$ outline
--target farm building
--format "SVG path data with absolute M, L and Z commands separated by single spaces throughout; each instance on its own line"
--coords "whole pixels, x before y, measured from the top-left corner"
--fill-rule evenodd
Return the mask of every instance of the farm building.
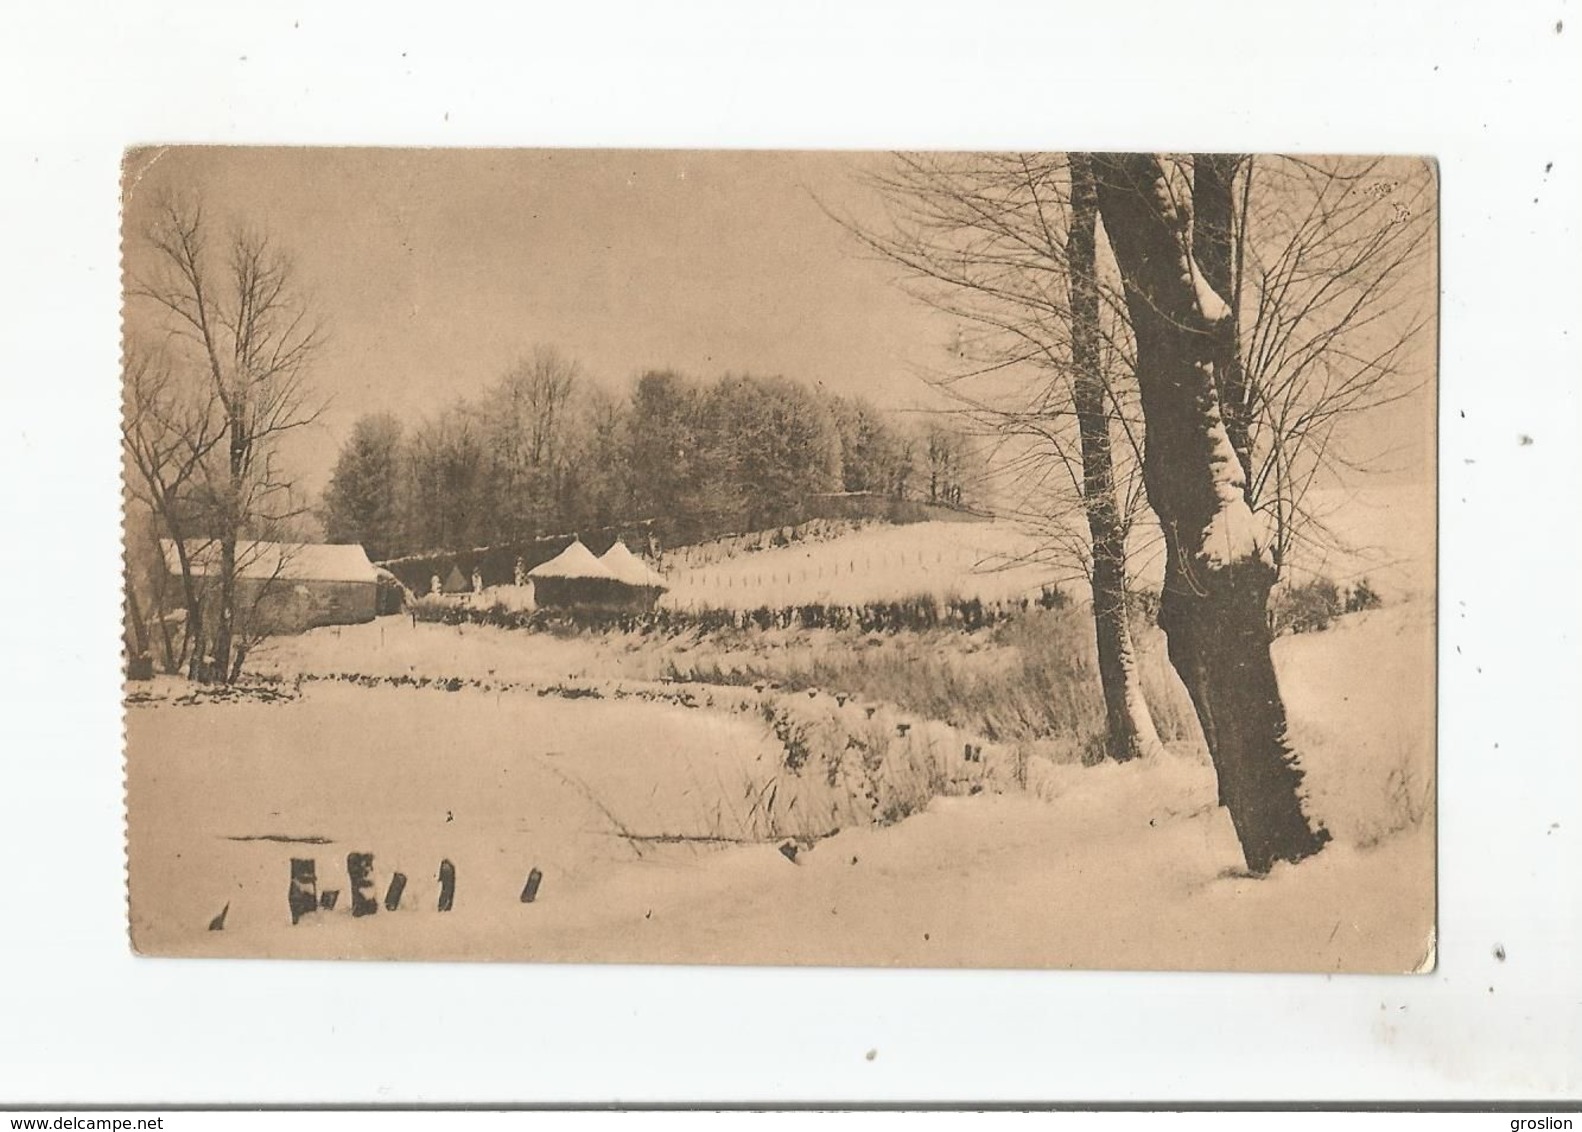
M 603 564 L 579 540 L 575 540 L 559 554 L 528 571 L 527 575 L 534 588 L 534 599 L 539 608 L 569 608 L 579 606 L 620 606 L 625 588 Z
M 378 610 L 379 574 L 359 544 L 305 544 L 241 541 L 236 548 L 239 609 L 252 612 L 269 632 L 295 632 L 322 625 L 351 624 L 374 620 Z M 192 575 L 204 589 L 205 604 L 218 598 L 221 546 L 213 540 L 187 540 L 186 549 Z M 165 569 L 174 580 L 181 577 L 180 557 L 174 540 L 161 540 Z
M 599 560 L 618 580 L 635 590 L 634 599 L 643 610 L 652 610 L 661 593 L 668 587 L 664 577 L 626 547 L 623 542 L 617 541 Z
M 472 587 L 470 582 L 457 565 L 452 563 L 438 590 L 445 594 L 457 594 L 470 592 Z
M 637 585 L 622 579 L 578 540 L 574 541 L 554 558 L 528 571 L 527 576 L 533 585 L 535 602 L 540 609 L 564 609 L 587 608 L 624 611 L 639 611 L 651 609 L 657 592 L 651 585 Z
M 401 613 L 411 596 L 397 577 L 391 572 L 381 567 L 376 567 L 376 614 L 380 616 Z
M 646 520 L 572 534 L 568 533 L 499 543 L 468 549 L 434 550 L 380 561 L 376 564 L 391 571 L 412 594 L 421 596 L 436 592 L 463 593 L 475 588 L 470 580 L 475 576 L 482 581 L 482 588 L 525 585 L 527 571 L 560 555 L 573 541 L 580 541 L 597 556 L 617 541 L 654 550 L 651 522 Z

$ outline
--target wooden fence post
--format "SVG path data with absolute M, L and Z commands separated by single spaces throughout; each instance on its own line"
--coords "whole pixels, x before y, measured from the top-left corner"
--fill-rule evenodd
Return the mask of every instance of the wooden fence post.
M 396 871 L 392 876 L 385 898 L 385 910 L 392 912 L 397 910 L 407 882 L 407 878 L 405 874 Z
M 288 890 L 288 904 L 293 925 L 297 924 L 302 916 L 314 911 L 319 903 L 316 888 L 316 865 L 313 859 L 292 858 L 290 862 L 290 882 Z
M 521 903 L 532 903 L 536 898 L 542 879 L 541 869 L 534 867 L 530 871 L 520 897 Z
M 373 861 L 373 854 L 353 852 L 348 854 L 346 863 L 351 897 L 351 910 L 355 918 L 377 913 L 378 903 L 372 894 L 373 887 L 371 876 Z
M 448 912 L 453 908 L 455 891 L 455 867 L 449 859 L 442 859 L 439 867 L 438 878 L 440 886 L 437 908 L 439 912 Z

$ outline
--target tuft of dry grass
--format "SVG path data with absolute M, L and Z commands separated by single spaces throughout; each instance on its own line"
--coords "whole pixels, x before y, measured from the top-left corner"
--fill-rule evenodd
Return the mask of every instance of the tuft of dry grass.
M 686 839 L 727 843 L 792 839 L 807 845 L 847 827 L 892 824 L 925 809 L 934 798 L 1008 788 L 1015 785 L 1020 758 L 1017 751 L 975 741 L 972 736 L 943 724 L 909 718 L 890 707 L 823 694 L 813 695 L 747 691 L 728 709 L 757 716 L 779 744 L 781 757 L 739 772 L 735 781 L 695 785 L 694 796 L 708 800 L 695 819 L 698 831 Z
M 969 633 L 949 629 L 903 634 L 884 634 L 813 630 L 777 636 L 750 632 L 705 636 L 684 652 L 676 650 L 665 659 L 665 676 L 673 680 L 735 686 L 778 686 L 789 690 L 834 689 L 887 704 L 1003 743 L 1032 745 L 1038 754 L 1058 762 L 1082 761 L 1105 744 L 1105 713 L 1097 669 L 1091 618 L 1081 608 L 1033 608 L 992 627 Z M 1162 737 L 1169 743 L 1201 743 L 1193 708 L 1163 653 L 1162 638 L 1155 628 L 1145 647 L 1139 649 L 1139 674 Z
M 1383 741 L 1377 764 L 1366 775 L 1375 785 L 1368 795 L 1351 801 L 1350 829 L 1341 831 L 1359 848 L 1371 848 L 1397 834 L 1422 827 L 1432 819 L 1435 800 L 1431 760 L 1423 743 L 1414 741 L 1403 733 L 1398 732 Z

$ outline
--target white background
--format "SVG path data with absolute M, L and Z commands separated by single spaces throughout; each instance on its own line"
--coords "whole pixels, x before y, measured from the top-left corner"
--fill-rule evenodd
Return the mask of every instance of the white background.
M 1577 1097 L 1582 1091 L 1582 748 L 1578 735 L 1578 487 L 1582 24 L 1567 2 L 1094 3 L 1080 9 L 1004 3 L 591 4 L 464 6 L 255 4 L 229 17 L 205 4 L 48 4 L 40 0 L 8 12 L 0 36 L 0 617 L 0 1102 L 1008 1099 L 1083 1100 Z M 125 945 L 120 784 L 118 498 L 118 160 L 125 145 L 162 141 L 368 144 L 1122 148 L 1415 152 L 1439 157 L 1443 184 L 1440 966 L 1430 977 L 1370 977 L 657 969 L 134 960 Z

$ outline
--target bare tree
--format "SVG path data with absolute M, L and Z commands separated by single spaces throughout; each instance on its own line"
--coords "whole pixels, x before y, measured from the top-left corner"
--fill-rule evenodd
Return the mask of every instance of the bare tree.
M 1111 748 L 1117 758 L 1153 755 L 1162 748 L 1143 694 L 1127 613 L 1129 521 L 1121 514 L 1104 377 L 1101 307 L 1097 254 L 1098 197 L 1090 158 L 1075 154 L 1070 157 L 1072 207 L 1068 241 L 1073 376 L 1072 399 L 1080 436 L 1082 463 L 1082 496 L 1090 536 L 1091 588 L 1099 670 L 1105 698 Z
M 1101 594 L 1124 591 L 1139 554 L 1153 554 L 1156 538 L 1131 536 L 1142 503 L 1143 422 L 1135 374 L 1137 353 L 1128 298 L 1102 241 L 1090 266 L 1078 204 L 1084 158 L 1034 154 L 897 155 L 890 170 L 869 178 L 890 206 L 890 229 L 881 232 L 843 221 L 872 248 L 904 269 L 907 290 L 961 322 L 951 349 L 955 365 L 932 379 L 985 434 L 997 437 L 1003 478 L 1014 486 L 1011 513 L 1040 536 L 1039 558 L 1078 574 L 1094 588 L 1096 623 L 1108 603 Z M 1181 236 L 1209 287 L 1228 305 L 1229 317 L 1215 329 L 1225 349 L 1215 375 L 1224 428 L 1243 472 L 1249 504 L 1271 525 L 1270 555 L 1279 577 L 1296 547 L 1334 548 L 1340 541 L 1308 499 L 1314 483 L 1367 466 L 1346 442 L 1347 421 L 1410 394 L 1419 385 L 1411 366 L 1433 310 L 1414 273 L 1433 246 L 1433 171 L 1424 163 L 1385 159 L 1200 156 L 1160 160 L 1163 194 L 1189 225 Z M 1113 751 L 1127 751 L 1124 726 L 1113 722 L 1123 676 L 1106 681 Z M 1128 653 L 1130 641 L 1096 624 L 1101 656 Z M 1131 560 L 1119 571 L 1104 562 L 1119 545 Z
M 1229 810 L 1249 869 L 1262 874 L 1277 860 L 1298 861 L 1318 851 L 1329 838 L 1305 813 L 1300 787 L 1303 773 L 1287 739 L 1286 718 L 1270 653 L 1266 609 L 1275 574 L 1270 537 L 1253 510 L 1245 464 L 1233 443 L 1221 405 L 1221 376 L 1234 371 L 1237 345 L 1232 307 L 1213 287 L 1190 247 L 1191 224 L 1161 161 L 1152 154 L 1095 156 L 1094 166 L 1104 227 L 1121 273 L 1136 347 L 1136 371 L 1147 433 L 1143 470 L 1148 499 L 1165 532 L 1167 559 L 1159 622 L 1167 636 L 1170 658 L 1192 699 L 1218 774 L 1221 801 Z M 1222 197 L 1229 194 L 1229 179 L 1209 173 L 1193 192 Z M 1229 214 L 1229 203 L 1217 199 L 1209 207 L 1218 214 Z
M 1008 511 L 1039 537 L 1035 556 L 1058 573 L 1085 581 L 1091 589 L 1100 678 L 1106 704 L 1108 751 L 1120 761 L 1161 750 L 1155 725 L 1143 698 L 1127 611 L 1129 536 L 1143 502 L 1137 473 L 1140 444 L 1130 372 L 1130 342 L 1118 286 L 1101 272 L 1096 234 L 1098 211 L 1087 159 L 1028 154 L 900 154 L 888 171 L 868 178 L 890 205 L 890 227 L 883 231 L 843 221 L 866 245 L 906 272 L 903 284 L 918 299 L 958 320 L 950 369 L 931 380 L 955 404 L 954 414 L 994 441 L 1002 479 L 1011 486 Z M 927 453 L 932 497 L 942 460 L 931 442 Z
M 296 598 L 291 589 L 292 564 L 297 560 L 301 544 L 291 521 L 307 509 L 294 506 L 287 519 L 270 523 L 258 531 L 263 537 L 238 545 L 236 557 L 236 579 L 247 578 L 247 586 L 233 585 L 235 609 L 232 619 L 231 645 L 233 652 L 227 680 L 235 681 L 251 651 L 280 627 L 281 616 Z M 283 623 L 295 625 L 301 621 L 287 614 Z
M 1347 443 L 1346 425 L 1358 416 L 1414 394 L 1423 384 L 1436 297 L 1420 284 L 1425 260 L 1432 256 L 1436 222 L 1434 174 L 1427 162 L 1388 158 L 1219 157 L 1193 161 L 1215 192 L 1194 191 L 1193 244 L 1206 279 L 1231 302 L 1237 346 L 1223 396 L 1230 435 L 1248 477 L 1250 499 L 1274 526 L 1273 559 L 1282 572 L 1302 545 L 1321 550 L 1337 545 L 1338 538 L 1308 501 L 1315 484 L 1375 470 L 1390 454 L 1357 451 Z M 1230 239 L 1224 240 L 1224 201 L 1230 200 Z
M 582 377 L 579 364 L 550 345 L 539 345 L 528 355 L 517 360 L 497 385 L 488 390 L 480 406 L 480 426 L 488 449 L 490 485 L 496 496 L 492 509 L 503 522 L 502 528 L 488 532 L 491 538 L 518 539 L 543 533 L 557 523 L 573 425 L 573 399 Z
M 197 678 L 202 663 L 203 613 L 202 595 L 190 557 L 192 547 L 189 541 L 201 521 L 201 492 L 210 455 L 224 439 L 225 432 L 216 392 L 206 384 L 190 390 L 177 381 L 166 353 L 150 351 L 134 344 L 128 347 L 123 378 L 122 448 L 131 472 L 124 478 L 131 496 L 146 506 L 171 544 L 178 562 L 184 619 L 179 650 L 165 637 L 166 670 L 187 666 L 189 676 Z M 165 561 L 162 550 L 157 557 L 163 574 Z
M 562 517 L 568 530 L 584 522 L 596 527 L 610 526 L 625 517 L 630 491 L 630 477 L 625 455 L 628 443 L 628 422 L 625 403 L 605 386 L 590 382 L 585 385 L 566 446 L 569 471 L 566 512 Z
M 193 435 L 169 446 L 190 456 L 200 439 L 209 443 L 203 455 L 193 459 L 186 478 L 195 483 L 188 502 L 201 512 L 197 522 L 218 547 L 217 588 L 212 626 L 200 615 L 190 629 L 202 655 L 191 671 L 198 678 L 229 682 L 237 678 L 245 648 L 238 651 L 239 577 L 238 545 L 242 539 L 270 531 L 307 510 L 277 460 L 278 443 L 285 434 L 313 423 L 321 409 L 310 405 L 306 370 L 322 343 L 322 331 L 296 285 L 289 259 L 264 235 L 238 228 L 215 250 L 201 204 L 171 196 L 159 201 L 145 233 L 148 268 L 132 273 L 129 293 L 157 314 L 169 363 L 163 395 L 175 406 L 167 415 L 172 430 Z M 183 549 L 180 562 L 186 588 L 191 588 L 192 569 Z M 162 508 L 179 501 L 162 496 Z M 134 411 L 132 432 L 142 427 Z M 178 521 L 184 535 L 192 523 Z
M 456 549 L 476 544 L 489 537 L 485 525 L 486 454 L 477 419 L 478 415 L 465 403 L 455 404 L 420 422 L 412 431 L 407 447 L 412 485 L 412 509 L 409 534 L 414 546 L 427 550 Z

